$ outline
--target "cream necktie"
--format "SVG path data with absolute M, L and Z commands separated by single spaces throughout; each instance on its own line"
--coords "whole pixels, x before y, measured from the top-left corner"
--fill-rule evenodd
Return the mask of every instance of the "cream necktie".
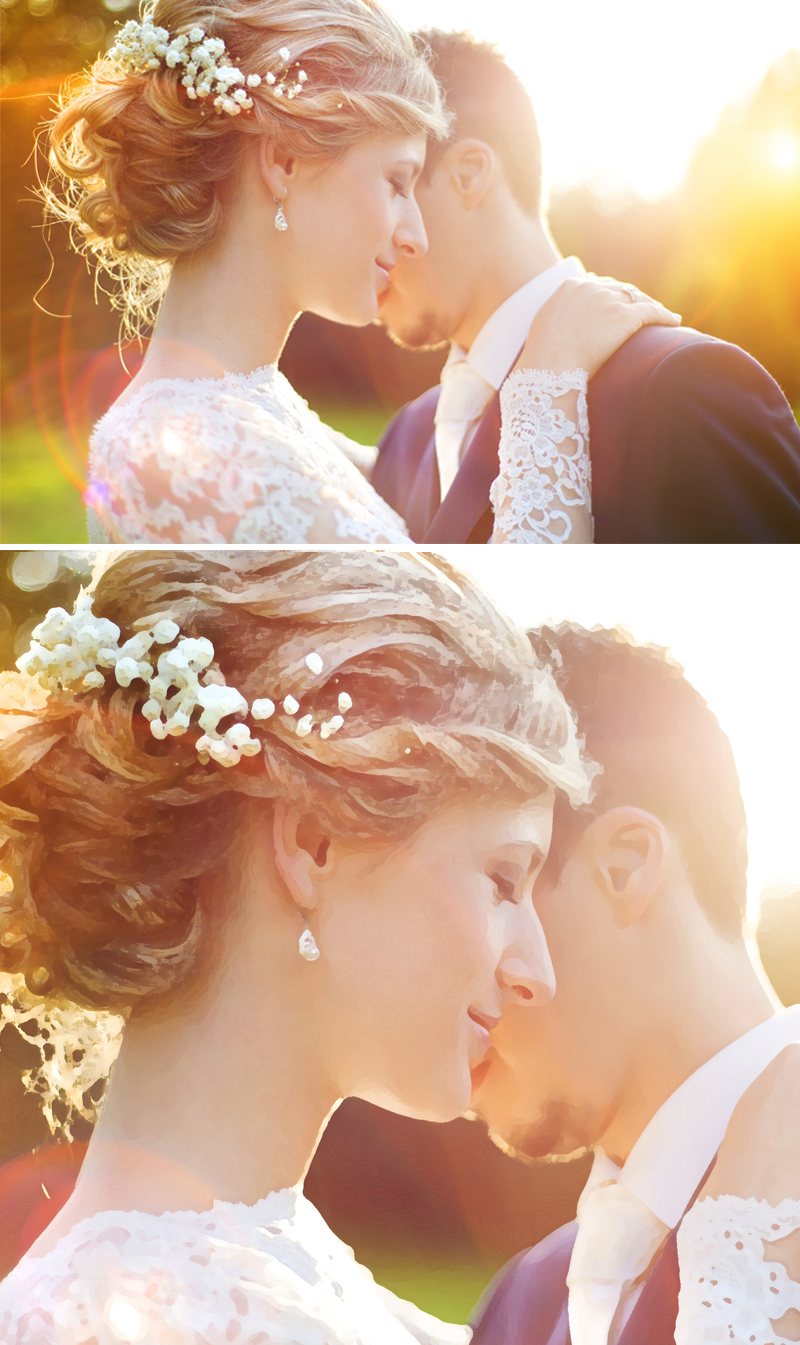
M 435 447 L 440 479 L 440 499 L 444 499 L 457 473 L 460 462 L 460 452 L 468 427 L 483 414 L 495 391 L 489 383 L 466 359 L 449 360 L 442 372 L 441 379 L 442 387 L 435 414 Z
M 573 1250 L 567 1280 L 569 1289 L 568 1312 L 572 1345 L 607 1345 L 611 1326 L 622 1298 L 647 1269 L 669 1232 L 668 1226 L 652 1212 L 635 1193 L 614 1179 L 607 1179 L 587 1188 L 577 1205 L 579 1229 Z

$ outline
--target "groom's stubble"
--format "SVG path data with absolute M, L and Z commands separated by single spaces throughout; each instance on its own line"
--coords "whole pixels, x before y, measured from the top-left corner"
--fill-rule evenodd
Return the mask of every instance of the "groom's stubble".
M 511 1156 L 524 1161 L 554 1163 L 573 1161 L 587 1151 L 593 1142 L 592 1136 L 576 1126 L 575 1119 L 562 1102 L 552 1101 L 546 1107 L 542 1115 L 536 1120 L 502 1135 L 487 1125 L 489 1136 L 497 1147 Z M 478 1110 L 474 1115 L 481 1117 Z
M 394 327 L 379 314 L 374 324 L 383 327 L 393 344 L 402 349 L 422 352 L 438 349 L 449 344 L 450 336 L 440 318 L 434 311 L 425 311 L 413 315 L 413 321 Z

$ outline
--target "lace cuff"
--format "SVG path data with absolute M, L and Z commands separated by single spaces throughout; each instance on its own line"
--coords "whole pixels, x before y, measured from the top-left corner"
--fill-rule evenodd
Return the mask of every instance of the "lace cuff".
M 500 473 L 492 485 L 490 495 L 495 517 L 492 543 L 567 543 L 575 532 L 582 540 L 591 541 L 591 468 L 589 454 L 589 431 L 586 396 L 589 375 L 582 369 L 556 374 L 548 370 L 515 370 L 501 388 L 502 425 L 499 451 Z
M 732 1341 L 739 1345 L 776 1345 L 780 1341 L 800 1339 L 800 1283 L 790 1278 L 783 1264 L 784 1254 L 776 1244 L 800 1228 L 800 1202 L 786 1199 L 773 1208 L 764 1201 L 725 1196 L 700 1200 L 686 1213 L 677 1236 L 681 1283 L 675 1345 L 708 1345 Z M 787 1334 L 781 1334 L 780 1325 L 784 1324 Z

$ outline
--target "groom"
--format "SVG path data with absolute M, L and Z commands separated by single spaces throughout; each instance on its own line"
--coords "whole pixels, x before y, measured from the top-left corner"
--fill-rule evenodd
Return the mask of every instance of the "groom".
M 673 1345 L 678 1303 L 677 1226 L 709 1174 L 735 1105 L 767 1067 L 790 1045 L 795 1076 L 800 1070 L 800 1006 L 779 1013 L 748 957 L 742 931 L 747 859 L 744 811 L 731 747 L 710 710 L 664 651 L 634 645 L 619 632 L 564 627 L 535 633 L 532 640 L 573 707 L 590 756 L 602 766 L 591 808 L 578 813 L 558 803 L 552 847 L 534 897 L 553 961 L 558 991 L 548 1007 L 503 1013 L 481 1076 L 476 1075 L 472 1106 L 502 1146 L 530 1159 L 563 1156 L 591 1145 L 596 1158 L 574 1222 L 561 1228 L 502 1270 L 476 1312 L 474 1345 Z
M 584 274 L 577 258 L 560 259 L 541 211 L 541 149 L 533 108 L 523 86 L 495 49 L 464 34 L 421 33 L 431 48 L 434 68 L 456 122 L 446 144 L 429 143 L 424 172 L 416 192 L 430 243 L 425 258 L 399 257 L 379 304 L 378 318 L 397 342 L 416 349 L 451 342 L 441 384 L 401 410 L 386 431 L 371 483 L 403 517 L 416 543 L 487 543 L 493 526 L 488 491 L 498 471 L 499 390 L 517 358 L 536 312 L 566 277 Z M 738 348 L 687 329 L 652 326 L 632 337 L 593 378 L 588 392 L 596 542 L 800 542 L 800 430 L 781 391 L 762 367 Z

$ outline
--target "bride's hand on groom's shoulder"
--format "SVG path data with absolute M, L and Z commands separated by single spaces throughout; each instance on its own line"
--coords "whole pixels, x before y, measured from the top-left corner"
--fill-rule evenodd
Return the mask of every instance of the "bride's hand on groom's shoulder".
M 591 378 L 619 347 L 645 325 L 657 324 L 679 326 L 681 318 L 638 289 L 613 279 L 589 275 L 585 278 L 568 278 L 545 303 L 535 317 L 516 369 L 547 369 L 559 374 L 567 370 L 584 369 Z

